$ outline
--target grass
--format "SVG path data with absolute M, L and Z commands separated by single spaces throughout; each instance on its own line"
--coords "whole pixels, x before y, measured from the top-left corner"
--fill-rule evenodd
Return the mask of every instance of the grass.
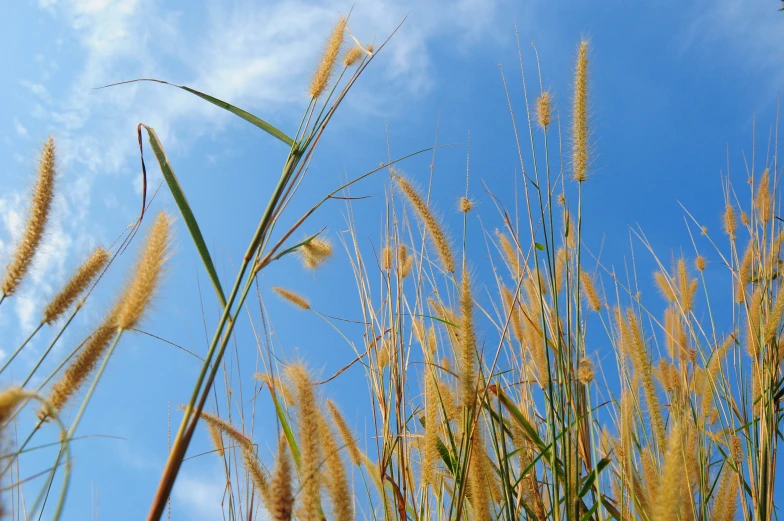
M 584 40 L 577 48 L 569 129 L 564 139 L 558 110 L 538 71 L 538 92 L 530 93 L 520 52 L 525 118 L 519 120 L 502 71 L 521 170 L 522 205 L 511 211 L 503 197 L 487 193 L 497 213 L 485 221 L 468 193 L 456 203 L 464 219 L 459 241 L 447 234 L 429 195 L 392 161 L 335 189 L 283 231 L 276 226 L 304 179 L 323 132 L 349 91 L 381 49 L 347 41 L 347 21 L 341 18 L 330 34 L 308 91 L 311 97 L 293 137 L 248 112 L 188 87 L 177 86 L 242 118 L 290 148 L 279 178 L 227 293 L 222 286 L 200 228 L 155 130 L 139 125 L 140 148 L 144 131 L 215 291 L 221 314 L 175 435 L 147 519 L 160 520 L 198 425 L 208 429 L 226 476 L 224 516 L 231 520 L 263 518 L 261 505 L 274 520 L 368 519 L 579 520 L 687 520 L 776 519 L 775 471 L 784 395 L 782 328 L 784 297 L 778 282 L 784 236 L 777 213 L 778 148 L 760 173 L 750 168 L 751 198 L 745 203 L 727 178 L 723 233 L 713 236 L 689 214 L 690 224 L 701 233 L 695 258 L 679 257 L 666 266 L 640 231 L 636 236 L 660 268 L 652 275 L 665 307 L 641 298 L 637 273 L 625 275 L 593 258 L 583 240 L 583 187 L 591 182 L 590 47 Z M 314 309 L 306 298 L 278 285 L 270 288 L 298 313 L 312 313 L 331 324 L 357 355 L 354 361 L 321 383 L 305 365 L 270 351 L 265 374 L 256 374 L 254 389 L 265 388 L 275 408 L 277 451 L 266 466 L 247 425 L 204 410 L 211 396 L 217 401 L 216 382 L 248 297 L 258 289 L 258 275 L 274 261 L 293 261 L 295 254 L 311 270 L 333 254 L 333 247 L 320 232 L 298 242 L 292 238 L 321 206 L 334 199 L 345 203 L 348 231 L 340 239 L 354 277 L 361 335 Z M 157 215 L 126 287 L 95 330 L 34 390 L 29 384 L 117 254 L 128 246 L 145 219 L 147 193 L 140 217 L 110 248 L 96 250 L 42 313 L 41 324 L 0 369 L 1 374 L 44 326 L 56 329 L 53 340 L 21 386 L 0 392 L 0 421 L 6 433 L 29 400 L 40 403 L 39 421 L 25 441 L 2 455 L 4 486 L 20 494 L 19 458 L 42 429 L 54 424 L 60 433 L 58 453 L 35 504 L 17 518 L 42 517 L 50 490 L 62 465 L 62 490 L 50 518 L 60 519 L 71 473 L 69 449 L 81 418 L 119 341 L 148 312 L 169 255 L 170 216 Z M 23 281 L 46 226 L 56 179 L 54 140 L 45 143 L 26 233 L 5 275 L 1 305 Z M 365 370 L 371 434 L 360 440 L 333 401 L 322 407 L 322 388 L 357 363 Z M 372 174 L 387 171 L 389 182 L 378 249 L 371 252 L 361 245 L 349 187 Z M 727 268 L 727 285 L 705 285 L 706 258 Z M 588 345 L 611 344 L 616 374 L 597 362 Z M 84 387 L 88 389 L 68 427 L 59 417 Z M 715 320 L 714 306 L 731 307 L 731 321 Z M 483 257 L 491 260 L 490 278 L 474 268 Z M 228 408 L 236 384 L 223 375 Z M 499 228 L 484 228 L 493 219 Z

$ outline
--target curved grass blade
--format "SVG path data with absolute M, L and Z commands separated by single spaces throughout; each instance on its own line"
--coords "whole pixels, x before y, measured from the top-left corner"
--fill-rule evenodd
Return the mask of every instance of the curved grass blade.
M 122 82 L 114 83 L 99 88 L 105 88 L 129 83 L 140 82 L 153 82 L 173 86 L 179 88 L 195 95 L 223 109 L 228 111 L 270 134 L 289 146 L 294 145 L 294 140 L 282 131 L 274 126 L 252 114 L 242 109 L 207 94 L 183 85 L 178 85 L 162 80 L 151 78 L 141 78 Z
M 226 306 L 226 299 L 216 270 L 197 222 L 178 180 L 171 167 L 161 143 L 154 130 L 150 126 L 139 124 L 147 131 L 150 144 L 154 152 L 166 181 L 188 229 L 217 294 L 222 306 Z M 142 156 L 142 165 L 145 162 Z

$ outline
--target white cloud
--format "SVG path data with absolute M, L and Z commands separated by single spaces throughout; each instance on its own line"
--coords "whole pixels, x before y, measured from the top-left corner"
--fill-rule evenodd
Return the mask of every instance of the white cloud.
M 28 139 L 29 139 L 29 134 L 27 129 L 19 122 L 17 118 L 14 118 L 13 121 L 14 128 L 17 135 L 23 138 Z
M 223 518 L 221 507 L 226 480 L 222 478 L 223 472 L 212 472 L 208 475 L 196 475 L 192 472 L 182 471 L 178 477 L 172 493 L 174 502 L 180 509 L 189 513 L 188 519 L 201 520 L 214 520 Z
M 31 92 L 46 102 L 51 102 L 51 97 L 46 87 L 42 84 L 29 81 L 25 80 L 20 80 L 20 84 L 25 87 Z

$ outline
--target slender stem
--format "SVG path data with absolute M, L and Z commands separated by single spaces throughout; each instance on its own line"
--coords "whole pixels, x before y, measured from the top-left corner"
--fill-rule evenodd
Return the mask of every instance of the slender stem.
M 77 306 L 71 315 L 52 341 L 48 347 L 41 356 L 22 384 L 23 389 L 27 385 L 45 359 L 51 351 L 56 343 L 70 324 L 81 306 Z
M 5 370 L 16 357 L 42 327 L 44 324 L 43 320 L 31 333 L 27 338 L 16 350 L 6 361 L 0 369 L 0 374 L 2 374 Z

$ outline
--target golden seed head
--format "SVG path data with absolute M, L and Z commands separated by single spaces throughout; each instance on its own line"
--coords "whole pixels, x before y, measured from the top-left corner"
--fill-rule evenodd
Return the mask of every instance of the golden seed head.
M 353 463 L 357 466 L 360 466 L 361 462 L 361 453 L 358 447 L 355 439 L 349 427 L 337 406 L 332 400 L 327 400 L 327 405 L 336 426 L 341 435 L 344 443 Z
M 310 310 L 311 308 L 309 302 L 303 297 L 291 291 L 281 287 L 272 287 L 273 291 L 286 300 L 290 303 L 299 308 L 305 310 Z
M 162 279 L 164 266 L 169 257 L 171 238 L 171 218 L 164 212 L 160 212 L 157 217 L 148 235 L 147 240 L 137 261 L 134 277 L 128 282 L 119 302 L 119 306 L 116 318 L 116 326 L 125 330 L 135 327 L 149 307 L 150 303 L 158 288 Z
M 476 368 L 477 351 L 473 315 L 473 301 L 471 290 L 470 278 L 466 267 L 463 267 L 461 279 L 460 300 L 460 309 L 461 313 L 460 324 L 461 328 L 460 345 L 460 375 L 462 396 L 465 406 L 471 408 L 475 402 L 477 381 Z
M 346 23 L 346 19 L 342 16 L 335 26 L 328 40 L 321 60 L 313 76 L 310 87 L 310 94 L 313 99 L 320 97 L 326 89 L 328 85 L 341 47 L 343 42 Z
M 0 424 L 5 422 L 6 419 L 10 417 L 16 407 L 24 397 L 24 391 L 19 387 L 10 387 L 0 392 Z
M 545 91 L 540 96 L 537 101 L 537 117 L 539 125 L 541 128 L 546 130 L 549 126 L 551 122 L 551 97 L 549 92 Z
M 761 223 L 766 224 L 770 221 L 772 212 L 772 200 L 770 188 L 770 176 L 769 169 L 766 168 L 763 173 L 758 187 L 754 203 L 754 208 L 757 214 L 757 218 Z
M 368 46 L 367 44 L 366 50 L 368 54 L 372 55 L 374 48 L 373 44 L 369 44 Z
M 566 199 L 565 194 L 561 193 L 559 193 L 557 197 L 557 204 L 560 206 L 565 206 L 566 204 Z
M 320 427 L 322 420 L 316 399 L 313 383 L 308 372 L 302 364 L 294 364 L 287 367 L 286 372 L 295 387 L 299 409 L 299 419 L 300 476 L 301 486 L 299 495 L 302 512 L 301 518 L 306 521 L 317 521 L 321 519 L 320 494 L 322 479 L 322 449 Z
M 593 364 L 589 358 L 585 357 L 580 360 L 578 366 L 577 377 L 579 382 L 586 385 L 590 384 L 594 380 L 595 374 Z
M 459 210 L 463 213 L 468 213 L 473 207 L 473 201 L 472 201 L 466 197 L 461 197 L 459 200 L 459 205 L 458 203 Z
M 100 246 L 93 253 L 77 270 L 73 276 L 65 286 L 50 302 L 45 309 L 43 315 L 43 321 L 48 324 L 57 320 L 73 303 L 85 290 L 104 267 L 109 260 L 110 256 L 108 252 Z
M 587 181 L 587 174 L 589 158 L 588 96 L 588 41 L 582 41 L 579 46 L 575 74 L 573 106 L 572 141 L 572 155 L 573 179 L 579 182 Z
M 695 260 L 695 265 L 696 269 L 700 271 L 704 271 L 706 267 L 706 262 L 705 258 L 701 255 L 699 255 Z
M 325 239 L 314 238 L 300 247 L 300 252 L 305 266 L 310 269 L 314 269 L 319 266 L 331 256 L 332 252 L 332 245 Z
M 343 62 L 345 67 L 350 67 L 357 63 L 365 54 L 363 50 L 359 47 L 355 46 L 348 50 L 344 56 Z
M 748 214 L 744 211 L 742 211 L 741 214 L 741 221 L 744 226 L 749 226 L 750 222 L 750 220 Z
M 736 232 L 737 225 L 736 221 L 734 207 L 730 204 L 726 204 L 725 210 L 723 218 L 724 224 L 724 229 L 730 240 L 734 240 Z
M 596 312 L 600 311 L 602 307 L 601 301 L 595 286 L 593 280 L 587 272 L 581 271 L 580 277 L 586 298 L 592 310 Z
M 401 277 L 403 278 L 407 277 L 411 270 L 413 263 L 413 256 L 409 255 L 407 247 L 402 244 L 398 246 L 398 264 L 400 268 Z
M 391 270 L 393 263 L 393 250 L 390 246 L 386 246 L 382 249 L 381 256 L 381 266 L 384 271 L 387 271 Z
M 16 291 L 31 266 L 35 254 L 39 247 L 44 235 L 46 226 L 51 210 L 56 179 L 55 148 L 54 141 L 51 136 L 45 143 L 39 159 L 38 176 L 33 192 L 26 225 L 20 242 L 17 246 L 11 261 L 8 265 L 0 289 L 5 296 L 10 296 Z
M 292 517 L 294 498 L 292 489 L 291 470 L 291 464 L 288 452 L 288 445 L 285 436 L 281 436 L 278 443 L 278 448 L 275 468 L 266 494 L 264 499 L 265 505 L 272 521 L 290 521 Z
M 433 242 L 446 271 L 452 273 L 456 270 L 452 251 L 447 238 L 440 224 L 418 192 L 414 188 L 404 177 L 398 176 L 396 180 L 399 188 L 410 202 L 420 220 L 423 222 Z
M 334 519 L 354 519 L 352 495 L 350 491 L 347 475 L 333 431 L 324 418 L 320 417 L 319 429 L 326 459 L 325 466 L 325 487 L 331 502 Z

